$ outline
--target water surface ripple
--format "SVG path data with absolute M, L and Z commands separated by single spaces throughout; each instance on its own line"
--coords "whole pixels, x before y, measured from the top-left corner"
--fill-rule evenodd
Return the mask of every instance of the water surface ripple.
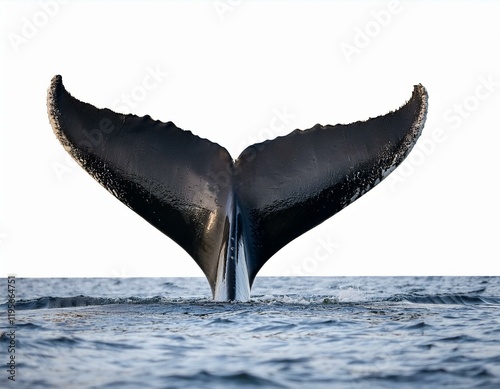
M 17 304 L 16 315 L 16 387 L 21 388 L 370 388 L 420 388 L 424 387 L 477 388 L 500 388 L 500 277 L 329 277 L 315 278 L 258 277 L 251 301 L 246 303 L 214 302 L 208 297 L 209 286 L 203 278 L 41 279 L 16 279 Z M 0 355 L 7 361 L 8 328 L 5 299 L 0 299 Z M 1 387 L 10 387 L 5 370 L 0 375 Z M 7 280 L 2 279 L 6 291 Z

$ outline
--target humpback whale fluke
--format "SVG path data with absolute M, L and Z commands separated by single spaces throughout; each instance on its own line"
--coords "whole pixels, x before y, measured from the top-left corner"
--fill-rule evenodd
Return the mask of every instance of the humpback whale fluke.
M 100 109 L 76 99 L 65 90 L 61 76 L 54 76 L 48 92 L 47 104 L 50 121 L 57 138 L 79 164 L 117 198 L 181 246 L 198 264 L 208 279 L 214 298 L 220 300 L 249 300 L 251 286 L 258 272 L 267 260 L 289 242 L 332 216 L 375 186 L 401 163 L 413 147 L 423 128 L 427 110 L 427 94 L 423 85 L 416 85 L 409 101 L 397 110 L 382 116 L 345 125 L 317 125 L 307 130 L 296 130 L 285 136 L 250 146 L 234 161 L 225 148 L 177 127 L 171 122 L 164 123 L 151 118 L 116 113 L 108 109 Z

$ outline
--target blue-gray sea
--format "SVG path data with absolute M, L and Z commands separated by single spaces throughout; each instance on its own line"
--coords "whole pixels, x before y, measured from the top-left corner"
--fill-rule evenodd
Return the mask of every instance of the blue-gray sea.
M 7 280 L 2 278 L 5 292 L 0 300 L 0 360 L 4 362 L 0 374 L 1 388 L 346 388 L 500 388 L 500 277 L 257 277 L 250 302 L 212 302 L 207 281 L 203 278 L 144 278 L 16 279 L 15 341 L 16 381 L 8 380 L 7 364 L 10 327 L 7 322 Z

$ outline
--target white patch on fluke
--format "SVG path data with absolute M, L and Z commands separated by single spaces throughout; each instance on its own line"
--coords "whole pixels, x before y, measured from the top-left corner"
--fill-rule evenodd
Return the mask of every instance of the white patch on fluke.
M 214 296 L 214 300 L 219 301 L 228 301 L 227 290 L 226 281 L 224 271 L 225 273 L 225 264 L 223 263 L 224 259 L 223 254 L 219 259 L 219 263 L 218 267 L 215 287 Z
M 245 253 L 245 249 L 243 240 L 238 241 L 238 255 L 236 261 L 236 294 L 235 299 L 238 301 L 248 301 L 250 298 L 250 289 L 248 271 Z

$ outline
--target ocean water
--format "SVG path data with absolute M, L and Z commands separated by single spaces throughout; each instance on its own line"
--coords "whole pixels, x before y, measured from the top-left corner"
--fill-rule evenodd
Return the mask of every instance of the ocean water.
M 0 374 L 0 387 L 31 388 L 439 388 L 500 388 L 500 277 L 257 277 L 250 302 L 244 303 L 211 302 L 209 285 L 204 278 L 152 278 L 16 279 L 15 342 L 15 382 L 8 379 L 7 365 L 3 362 Z M 7 362 L 10 329 L 7 320 L 7 279 L 2 279 L 0 306 L 0 361 Z

